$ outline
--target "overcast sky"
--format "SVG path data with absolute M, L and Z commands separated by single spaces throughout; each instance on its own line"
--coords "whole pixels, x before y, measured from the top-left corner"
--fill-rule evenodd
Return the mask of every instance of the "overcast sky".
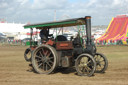
M 92 25 L 108 25 L 112 17 L 115 17 L 116 15 L 123 14 L 127 14 L 128 12 L 128 0 L 0 0 L 0 19 L 3 18 L 7 20 L 7 22 L 13 22 L 13 21 L 17 23 L 28 23 L 26 22 L 35 23 L 42 22 L 53 21 L 54 19 L 55 11 L 56 9 L 56 19 L 59 20 L 69 18 L 75 18 L 87 16 L 89 15 L 92 16 Z

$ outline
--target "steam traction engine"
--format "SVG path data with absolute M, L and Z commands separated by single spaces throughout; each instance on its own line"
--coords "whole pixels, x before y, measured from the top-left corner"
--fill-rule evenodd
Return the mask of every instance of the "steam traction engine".
M 30 48 L 26 49 L 24 56 L 26 60 L 31 62 L 34 69 L 37 73 L 42 74 L 49 74 L 55 71 L 56 68 L 60 68 L 75 67 L 76 71 L 77 71 L 78 75 L 85 76 L 91 76 L 95 73 L 93 72 L 103 73 L 107 69 L 108 63 L 107 59 L 103 54 L 99 53 L 96 52 L 96 47 L 91 38 L 91 17 L 89 16 L 87 16 L 83 18 L 79 18 L 64 20 L 63 21 L 51 22 L 44 23 L 25 25 L 24 28 L 26 29 L 30 28 L 31 29 L 31 33 Z M 32 40 L 32 36 L 33 28 L 40 29 L 48 29 L 48 30 L 52 29 L 56 29 L 65 27 L 69 27 L 72 26 L 83 26 L 87 29 L 84 29 L 86 34 L 83 35 L 81 31 L 82 30 L 79 30 L 77 35 L 74 39 L 72 36 L 70 40 L 67 40 L 67 36 L 66 38 L 63 34 L 61 35 L 56 35 L 56 37 L 55 38 L 51 37 L 48 38 L 48 40 L 40 45 L 33 44 Z M 29 58 L 28 55 L 30 52 L 31 56 Z M 85 37 L 86 35 L 86 39 L 85 41 Z

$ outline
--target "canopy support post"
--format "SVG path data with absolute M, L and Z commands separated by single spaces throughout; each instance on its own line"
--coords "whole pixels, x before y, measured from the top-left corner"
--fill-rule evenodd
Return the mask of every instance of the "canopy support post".
M 31 27 L 30 32 L 31 32 L 30 35 L 30 49 L 32 46 L 32 39 L 33 29 Z

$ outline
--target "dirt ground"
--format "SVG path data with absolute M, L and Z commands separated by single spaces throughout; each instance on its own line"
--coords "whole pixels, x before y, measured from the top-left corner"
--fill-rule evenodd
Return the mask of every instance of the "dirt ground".
M 28 47 L 16 46 L 0 46 L 0 85 L 128 85 L 128 46 L 116 46 L 102 47 L 98 47 L 98 52 L 104 53 L 107 57 L 109 62 L 109 65 L 107 70 L 106 73 L 102 74 L 95 73 L 95 75 L 91 77 L 89 77 L 77 76 L 75 70 L 69 69 L 66 70 L 66 71 L 54 73 L 54 74 L 47 75 L 43 74 L 37 74 L 29 71 L 29 69 L 30 69 L 28 65 L 29 63 L 25 61 L 23 56 L 25 48 L 27 48 Z

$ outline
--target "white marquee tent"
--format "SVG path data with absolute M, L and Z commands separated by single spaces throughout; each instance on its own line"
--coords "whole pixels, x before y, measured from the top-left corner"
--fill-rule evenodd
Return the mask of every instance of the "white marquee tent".
M 9 23 L 0 23 L 0 33 L 6 33 L 7 36 L 13 36 L 11 35 L 16 36 L 15 38 L 19 39 L 23 39 L 27 37 L 26 33 L 30 32 L 30 29 L 24 29 L 24 27 L 23 27 L 25 24 Z M 18 35 L 17 36 L 17 34 L 18 34 Z
M 30 30 L 28 29 L 24 29 L 24 27 L 22 27 L 26 24 L 22 24 L 10 23 L 0 23 L 0 32 L 11 32 L 9 33 L 18 32 L 30 32 Z

